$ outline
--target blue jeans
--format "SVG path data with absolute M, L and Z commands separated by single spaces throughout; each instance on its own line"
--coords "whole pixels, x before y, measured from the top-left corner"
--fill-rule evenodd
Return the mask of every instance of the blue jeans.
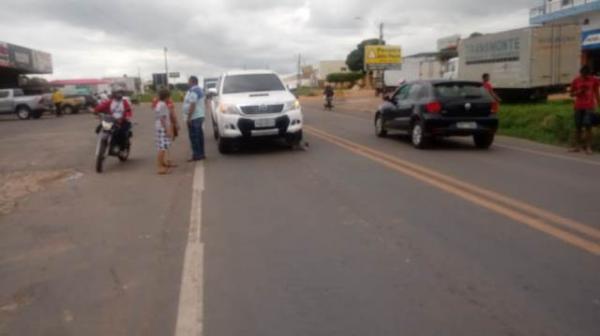
M 192 160 L 200 160 L 205 158 L 204 145 L 204 141 L 203 126 L 204 118 L 198 118 L 191 120 L 188 124 L 188 128 L 189 138 L 193 154 Z

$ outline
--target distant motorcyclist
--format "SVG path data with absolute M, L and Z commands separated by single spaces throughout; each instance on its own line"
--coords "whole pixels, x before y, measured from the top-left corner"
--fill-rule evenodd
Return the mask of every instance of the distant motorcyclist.
M 333 106 L 332 101 L 333 103 L 333 98 L 335 94 L 335 92 L 333 88 L 330 84 L 327 84 L 325 87 L 323 94 L 324 94 L 325 100 L 325 106 L 327 109 L 331 109 Z
M 125 148 L 128 140 L 131 128 L 131 123 L 130 121 L 133 116 L 131 105 L 127 100 L 123 98 L 124 94 L 122 90 L 113 91 L 111 98 L 100 103 L 95 109 L 94 113 L 103 113 L 111 115 L 116 119 L 119 126 L 115 138 L 116 143 L 120 145 L 121 148 Z

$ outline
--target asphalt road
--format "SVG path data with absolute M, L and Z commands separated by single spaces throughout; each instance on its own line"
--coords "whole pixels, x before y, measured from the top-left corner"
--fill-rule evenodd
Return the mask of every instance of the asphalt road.
M 159 177 L 154 174 L 152 115 L 147 107 L 138 108 L 134 160 L 122 165 L 113 161 L 103 176 L 93 174 L 94 121 L 87 115 L 23 122 L 0 120 L 0 174 L 61 169 L 71 173 L 22 199 L 10 214 L 0 216 L 0 335 L 184 335 L 186 331 L 201 331 L 203 335 L 600 335 L 600 164 L 598 157 L 568 155 L 561 149 L 503 138 L 489 151 L 475 150 L 467 140 L 442 141 L 429 151 L 415 151 L 403 137 L 375 138 L 369 117 L 349 106 L 336 112 L 323 112 L 318 103 L 305 103 L 307 149 L 292 151 L 276 143 L 245 147 L 240 153 L 224 156 L 217 154 L 215 142 L 207 137 L 208 162 L 197 165 L 183 163 L 188 149 L 184 138 L 176 144 L 173 156 L 182 164 L 171 177 Z

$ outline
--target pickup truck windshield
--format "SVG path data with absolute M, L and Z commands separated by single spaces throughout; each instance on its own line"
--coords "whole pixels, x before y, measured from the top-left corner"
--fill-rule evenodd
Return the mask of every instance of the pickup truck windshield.
M 285 88 L 279 77 L 273 74 L 250 74 L 246 75 L 240 75 L 226 76 L 223 88 L 223 94 L 230 94 L 250 92 L 279 91 L 285 91 Z
M 488 95 L 482 85 L 474 83 L 443 83 L 434 85 L 435 95 L 440 98 L 480 98 L 485 97 Z

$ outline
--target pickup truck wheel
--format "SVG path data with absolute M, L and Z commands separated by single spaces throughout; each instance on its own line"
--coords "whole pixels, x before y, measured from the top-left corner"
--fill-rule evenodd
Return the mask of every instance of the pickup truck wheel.
M 233 148 L 232 140 L 226 138 L 220 137 L 218 140 L 218 149 L 221 154 L 229 154 L 232 152 Z
M 213 121 L 212 123 L 213 131 L 213 136 L 215 140 L 219 140 L 219 133 L 217 124 Z
M 298 131 L 300 132 L 290 135 L 289 134 L 286 138 L 286 142 L 290 149 L 294 149 L 300 147 L 303 137 L 303 133 L 302 131 Z
M 375 124 L 375 130 L 376 136 L 381 137 L 386 137 L 387 135 L 387 131 L 385 128 L 383 121 L 383 119 L 380 114 L 378 114 L 376 115 Z
M 66 105 L 61 108 L 61 112 L 64 114 L 73 114 L 74 112 L 74 108 L 70 105 Z
M 429 144 L 431 139 L 425 135 L 425 129 L 424 125 L 422 121 L 416 121 L 412 128 L 411 135 L 411 141 L 414 147 L 418 149 L 423 149 L 427 148 Z
M 494 140 L 495 136 L 494 134 L 477 134 L 473 136 L 473 139 L 476 147 L 480 149 L 489 149 L 492 144 Z
M 17 117 L 21 120 L 25 120 L 30 119 L 31 115 L 31 111 L 29 107 L 25 106 L 19 106 L 16 110 Z

